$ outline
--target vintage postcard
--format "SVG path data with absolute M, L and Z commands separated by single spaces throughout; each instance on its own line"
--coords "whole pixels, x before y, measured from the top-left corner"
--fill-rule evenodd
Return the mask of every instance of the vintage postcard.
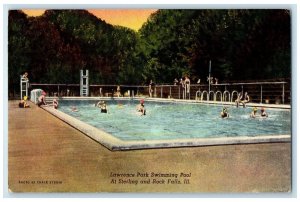
M 160 8 L 99 8 L 83 9 L 58 8 L 42 9 L 8 9 L 7 15 L 8 97 L 8 193 L 201 193 L 290 193 L 292 189 L 292 122 L 291 117 L 292 25 L 293 13 L 290 7 L 263 9 L 221 9 L 193 8 L 178 9 Z

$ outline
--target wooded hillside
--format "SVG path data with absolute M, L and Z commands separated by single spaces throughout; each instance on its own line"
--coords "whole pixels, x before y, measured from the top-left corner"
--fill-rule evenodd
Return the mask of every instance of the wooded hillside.
M 9 12 L 8 43 L 8 57 L 9 91 L 19 90 L 19 76 L 25 71 L 29 72 L 30 81 L 36 83 L 79 83 L 79 69 L 90 69 L 90 84 L 146 84 L 151 79 L 156 83 L 172 83 L 174 79 L 188 74 L 193 82 L 200 78 L 204 81 L 208 75 L 209 60 L 212 60 L 212 75 L 219 78 L 220 82 L 227 80 L 257 80 L 283 78 L 290 78 L 291 68 L 291 19 L 289 10 L 159 10 L 150 16 L 148 20 L 138 32 L 125 27 L 113 26 L 83 10 L 48 10 L 40 17 L 29 17 L 21 11 L 13 10 Z

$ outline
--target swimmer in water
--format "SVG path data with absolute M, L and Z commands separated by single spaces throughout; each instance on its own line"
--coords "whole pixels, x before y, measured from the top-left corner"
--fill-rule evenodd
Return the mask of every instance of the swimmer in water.
M 226 107 L 223 107 L 221 114 L 221 118 L 228 118 L 229 116 L 229 115 L 228 111 Z
M 95 104 L 95 106 L 100 108 L 101 109 L 101 113 L 107 113 L 107 106 L 105 102 L 106 101 L 99 101 L 99 102 Z
M 136 108 L 138 112 L 141 112 L 141 115 L 146 115 L 146 110 L 144 104 L 144 100 L 142 100 L 144 99 L 140 100 L 140 104 L 139 105 L 138 104 Z
M 265 110 L 263 106 L 261 109 L 261 117 L 268 117 L 268 115 Z
M 74 112 L 78 112 L 77 108 L 75 106 L 71 106 L 71 111 Z
M 255 118 L 256 116 L 257 108 L 255 107 L 254 106 L 250 115 L 251 118 Z
M 55 98 L 53 101 L 53 105 L 54 109 L 57 109 L 58 107 L 58 102 Z
M 123 104 L 120 102 L 118 102 L 117 107 L 121 109 L 122 107 L 123 109 Z
M 103 101 L 100 107 L 101 109 L 101 113 L 107 113 L 107 106 L 105 102 L 106 101 Z
M 95 107 L 99 107 L 100 108 L 104 101 L 100 101 L 102 100 L 98 101 L 99 102 L 95 103 Z

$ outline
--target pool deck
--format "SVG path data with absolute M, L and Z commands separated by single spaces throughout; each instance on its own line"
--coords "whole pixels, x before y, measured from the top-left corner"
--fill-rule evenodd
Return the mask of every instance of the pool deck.
M 291 192 L 291 143 L 268 143 L 210 146 L 174 148 L 120 151 L 111 151 L 46 111 L 30 103 L 31 108 L 25 109 L 17 108 L 18 101 L 8 101 L 8 180 L 10 192 L 69 192 L 136 193 L 162 192 L 167 193 L 173 192 L 180 193 L 224 193 Z M 163 177 L 152 177 L 150 173 L 162 173 L 179 174 L 184 173 L 185 177 L 178 177 L 180 184 L 173 177 L 170 181 Z M 131 178 L 125 177 L 116 177 L 116 174 L 131 174 L 133 172 L 136 176 Z M 136 173 L 144 173 L 143 177 Z M 150 183 L 145 183 L 149 179 Z M 138 184 L 133 183 L 137 180 Z

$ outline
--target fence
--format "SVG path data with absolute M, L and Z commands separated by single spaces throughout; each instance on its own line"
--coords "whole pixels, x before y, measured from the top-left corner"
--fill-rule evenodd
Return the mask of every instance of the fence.
M 277 104 L 289 104 L 291 99 L 290 94 L 290 84 L 287 82 L 254 82 L 252 83 L 232 83 L 212 84 L 209 89 L 209 84 L 191 84 L 188 89 L 183 87 L 182 85 L 155 85 L 151 87 L 152 91 L 151 96 L 157 98 L 191 99 L 225 101 L 234 102 L 239 92 L 248 92 L 251 102 Z M 149 86 L 127 85 L 89 85 L 90 96 L 119 97 L 117 96 L 126 97 L 150 97 Z M 44 90 L 51 96 L 80 96 L 80 88 L 79 84 L 31 84 L 31 89 L 40 88 Z

